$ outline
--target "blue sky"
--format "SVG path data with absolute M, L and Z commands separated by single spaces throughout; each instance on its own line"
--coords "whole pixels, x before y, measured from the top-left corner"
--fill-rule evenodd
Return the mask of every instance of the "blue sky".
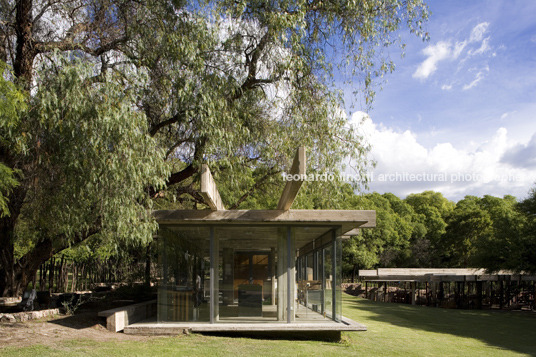
M 401 196 L 430 189 L 442 192 L 448 199 L 457 200 L 467 195 L 481 196 L 487 194 L 498 196 L 509 194 L 521 198 L 526 197 L 529 189 L 536 186 L 536 1 L 435 1 L 428 3 L 432 14 L 426 27 L 431 41 L 423 42 L 409 34 L 401 33 L 407 47 L 404 59 L 393 50 L 392 57 L 398 65 L 395 72 L 387 76 L 387 82 L 377 94 L 373 107 L 368 113 L 360 112 L 349 113 L 351 120 L 357 124 L 365 117 L 361 130 L 373 147 L 371 157 L 377 161 L 377 167 L 371 173 L 370 191 L 391 192 Z

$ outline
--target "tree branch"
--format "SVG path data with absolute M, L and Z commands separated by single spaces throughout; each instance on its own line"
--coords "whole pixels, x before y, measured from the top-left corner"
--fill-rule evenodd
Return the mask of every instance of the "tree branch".
M 235 90 L 233 95 L 231 99 L 234 100 L 240 99 L 243 95 L 245 91 L 258 87 L 264 84 L 269 84 L 274 83 L 280 80 L 282 76 L 278 75 L 268 78 L 262 79 L 256 77 L 257 73 L 258 63 L 264 50 L 269 42 L 271 34 L 269 29 L 263 36 L 260 40 L 257 46 L 250 52 L 245 51 L 246 61 L 246 66 L 248 71 L 246 79 L 242 84 L 239 89 Z
M 164 127 L 175 123 L 181 120 L 183 117 L 185 113 L 184 111 L 181 111 L 177 113 L 172 117 L 168 119 L 153 125 L 151 127 L 149 131 L 150 136 L 154 136 L 160 129 Z
M 262 177 L 244 194 L 228 209 L 238 209 L 238 208 L 243 201 L 244 201 L 263 185 L 266 180 L 272 176 L 277 174 L 281 172 L 280 170 L 271 171 L 274 169 L 272 168 L 272 169 Z
M 129 39 L 125 36 L 116 39 L 102 46 L 95 49 L 91 48 L 85 44 L 79 43 L 74 43 L 70 35 L 61 41 L 49 41 L 45 42 L 41 41 L 35 43 L 35 49 L 37 54 L 44 53 L 52 51 L 56 49 L 63 51 L 70 51 L 79 50 L 93 56 L 99 56 L 104 53 L 117 48 L 121 44 L 125 43 Z

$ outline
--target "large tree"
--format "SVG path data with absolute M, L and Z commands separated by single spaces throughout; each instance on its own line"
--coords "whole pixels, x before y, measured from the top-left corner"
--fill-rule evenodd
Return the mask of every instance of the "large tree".
M 18 173 L 19 184 L 5 194 L 10 211 L 2 219 L 1 261 L 2 265 L 0 288 L 7 294 L 18 294 L 25 288 L 41 264 L 56 253 L 96 234 L 117 240 L 149 240 L 155 228 L 145 187 L 149 186 L 162 187 L 166 171 L 157 142 L 146 134 L 146 120 L 144 114 L 134 110 L 132 96 L 114 77 L 98 83 L 86 83 L 92 74 L 91 66 L 58 61 L 62 65 L 40 73 L 37 90 L 28 101 L 28 109 L 20 113 L 19 119 L 10 132 L 2 131 L 2 142 L 17 159 L 15 167 Z M 15 239 L 21 239 L 23 234 L 32 235 L 26 248 L 14 255 Z M 10 192 L 18 192 L 22 197 L 15 196 Z
M 478 248 L 487 249 L 481 242 L 489 241 L 494 234 L 493 223 L 489 212 L 481 205 L 482 199 L 474 196 L 466 196 L 465 198 L 457 202 L 456 206 L 447 219 L 446 234 L 439 244 L 446 263 L 450 266 L 464 268 L 472 267 L 475 262 L 475 256 L 481 253 Z
M 532 217 L 519 209 L 519 204 L 514 196 L 506 196 L 502 198 L 487 195 L 480 199 L 479 204 L 482 208 L 490 217 L 492 230 L 491 234 L 483 235 L 480 239 L 476 241 L 476 250 L 473 261 L 476 266 L 482 267 L 494 272 L 503 269 L 517 271 L 534 272 L 534 256 L 532 248 L 534 247 L 534 234 L 531 228 L 534 227 Z M 530 203 L 530 198 L 523 203 Z
M 8 133 L 3 125 L 0 153 L 5 186 L 1 186 L 6 215 L 0 221 L 1 266 L 0 289 L 4 295 L 19 294 L 41 262 L 66 246 L 82 241 L 92 234 L 101 234 L 112 218 L 119 233 L 132 224 L 133 214 L 148 206 L 140 191 L 153 196 L 175 197 L 185 205 L 202 202 L 194 180 L 201 162 L 211 162 L 216 177 L 225 175 L 230 184 L 229 192 L 240 188 L 245 195 L 230 194 L 228 206 L 235 208 L 273 181 L 289 162 L 297 145 L 309 147 L 311 166 L 320 171 L 337 170 L 343 158 L 349 159 L 363 173 L 367 148 L 342 114 L 342 98 L 331 82 L 334 73 L 346 73 L 347 79 L 353 79 L 368 104 L 374 96 L 373 80 L 394 69 L 387 49 L 398 42 L 396 32 L 403 26 L 423 37 L 421 25 L 427 17 L 427 11 L 421 0 L 401 1 L 326 2 L 314 1 L 245 1 L 201 2 L 142 0 L 71 0 L 65 1 L 1 0 L 0 57 L 13 68 L 12 76 L 5 74 L 6 81 L 19 85 L 29 109 L 20 114 L 17 130 Z M 20 219 L 28 221 L 35 238 L 25 255 L 17 258 L 12 254 Z M 140 239 L 150 236 L 148 228 L 130 236 Z M 124 162 L 115 166 L 105 165 L 104 157 Z M 172 169 L 169 176 L 161 165 L 164 158 Z M 129 152 L 123 152 L 126 141 L 134 144 Z M 139 175 L 133 181 L 124 177 L 134 172 Z M 116 188 L 111 182 L 129 182 Z M 14 144 L 24 142 L 23 149 Z M 128 95 L 118 95 L 123 89 Z
M 415 264 L 422 267 L 443 266 L 445 262 L 443 247 L 442 245 L 447 226 L 446 221 L 454 208 L 455 204 L 447 199 L 440 192 L 427 191 L 417 194 L 411 194 L 403 200 L 410 205 L 418 215 L 416 221 L 420 224 L 414 232 L 412 244 L 412 255 L 415 260 Z

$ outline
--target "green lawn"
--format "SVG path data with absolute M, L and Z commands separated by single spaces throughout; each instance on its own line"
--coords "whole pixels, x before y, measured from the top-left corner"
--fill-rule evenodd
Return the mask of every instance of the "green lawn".
M 366 356 L 477 356 L 536 355 L 536 313 L 474 311 L 450 310 L 374 302 L 344 295 L 344 315 L 368 326 L 368 332 L 343 333 L 343 340 L 339 343 L 311 341 L 267 340 L 260 339 L 220 337 L 197 335 L 157 338 L 142 342 L 98 342 L 87 340 L 74 340 L 60 343 L 53 348 L 37 345 L 32 347 L 0 349 L 2 355 L 19 355 L 26 356 L 61 355 L 114 356 L 169 355 L 192 356 L 197 355 L 220 356 L 225 355 L 282 356 L 286 355 L 317 356 L 361 355 Z

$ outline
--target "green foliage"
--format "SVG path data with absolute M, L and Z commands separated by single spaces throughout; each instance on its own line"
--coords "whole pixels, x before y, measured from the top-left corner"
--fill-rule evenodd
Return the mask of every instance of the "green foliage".
M 59 250 L 77 242 L 80 232 L 89 232 L 96 229 L 102 237 L 108 237 L 116 239 L 150 241 L 156 226 L 150 212 L 151 203 L 143 189 L 149 186 L 162 187 L 168 170 L 162 160 L 163 154 L 154 141 L 147 133 L 147 123 L 144 115 L 133 109 L 134 98 L 131 91 L 125 90 L 118 78 L 111 75 L 102 82 L 95 83 L 88 80 L 92 70 L 90 66 L 57 57 L 57 65 L 40 74 L 37 93 L 31 98 L 31 110 L 25 119 L 26 125 L 33 127 L 30 156 L 35 164 L 28 203 L 23 208 L 25 219 L 30 222 L 38 240 L 55 237 L 52 245 Z
M 515 198 L 511 196 L 505 196 L 503 199 L 486 195 L 479 202 L 481 207 L 489 214 L 492 225 L 492 233 L 477 241 L 477 252 L 474 259 L 474 263 L 491 271 L 497 271 L 501 269 L 505 269 L 517 271 L 534 271 L 534 257 L 530 258 L 531 252 L 525 252 L 525 249 L 530 248 L 531 244 L 524 244 L 530 241 L 533 234 L 528 228 L 527 220 L 531 218 L 518 210 L 518 204 Z
M 343 269 L 347 271 L 350 267 L 354 269 L 370 269 L 379 266 L 389 267 L 396 266 L 404 256 L 409 248 L 412 234 L 412 219 L 415 214 L 410 206 L 392 194 L 383 194 L 374 193 L 366 195 L 356 196 L 349 200 L 351 209 L 358 209 L 375 210 L 377 217 L 376 229 L 363 229 L 359 236 L 352 237 L 343 243 L 343 255 L 346 265 Z
M 5 146 L 9 145 L 11 151 L 22 151 L 24 148 L 25 137 L 24 133 L 18 132 L 21 117 L 26 109 L 26 98 L 23 92 L 14 84 L 5 78 L 11 75 L 8 71 L 6 64 L 0 61 L 0 145 Z M 17 175 L 21 172 L 8 166 L 4 163 L 0 161 L 0 217 L 9 216 L 10 214 L 8 206 L 8 198 L 12 190 L 19 185 Z
M 439 193 L 429 191 L 418 194 L 413 194 L 402 200 L 389 193 L 381 195 L 376 193 L 353 197 L 348 200 L 354 209 L 375 209 L 377 216 L 377 228 L 362 231 L 360 235 L 344 242 L 343 248 L 344 272 L 348 274 L 355 269 L 367 269 L 379 267 L 468 267 L 485 268 L 492 271 L 503 269 L 530 273 L 536 271 L 536 257 L 534 253 L 536 245 L 536 223 L 534 207 L 535 195 L 532 189 L 531 196 L 519 203 L 511 195 L 501 198 L 490 196 L 479 197 L 468 196 L 454 204 L 446 199 Z
M 460 200 L 447 220 L 447 231 L 440 245 L 444 255 L 450 262 L 451 265 L 457 267 L 466 267 L 471 266 L 474 261 L 474 257 L 477 252 L 477 247 L 481 242 L 490 240 L 493 233 L 493 224 L 490 214 L 480 204 L 480 199 L 473 196 L 467 196 L 462 200 Z
M 295 70 L 297 75 L 309 72 L 315 73 L 324 84 L 332 80 L 334 68 L 346 74 L 350 80 L 355 79 L 362 85 L 364 98 L 367 104 L 371 103 L 375 95 L 373 80 L 393 71 L 395 66 L 386 50 L 397 43 L 401 45 L 398 37 L 393 35 L 402 27 L 406 27 L 413 33 L 425 39 L 428 35 L 423 31 L 422 24 L 428 19 L 428 9 L 422 1 L 401 1 L 397 0 L 383 1 L 370 0 L 357 2 L 310 2 L 301 0 L 295 1 L 260 1 L 243 0 L 241 1 L 222 1 L 219 8 L 226 10 L 231 18 L 247 22 L 257 23 L 273 40 L 290 53 L 288 61 L 277 66 L 281 72 L 289 69 Z
M 349 127 L 346 118 L 342 113 L 342 95 L 325 79 L 333 76 L 334 69 L 327 54 L 333 52 L 329 42 L 339 42 L 344 50 L 342 62 L 348 62 L 351 77 L 368 88 L 363 93 L 368 102 L 372 100 L 372 80 L 393 69 L 387 54 L 383 51 L 397 42 L 396 31 L 405 26 L 421 35 L 421 23 L 427 19 L 427 10 L 421 1 L 378 3 L 372 1 L 342 6 L 280 1 L 270 3 L 255 1 L 231 2 L 193 2 L 184 8 L 148 5 L 150 10 L 143 14 L 143 27 L 132 21 L 133 31 L 141 34 L 124 52 L 131 61 L 147 71 L 149 82 L 139 91 L 140 107 L 147 115 L 150 131 L 167 152 L 167 156 L 195 166 L 208 162 L 217 181 L 220 176 L 229 188 L 223 198 L 228 207 L 238 202 L 249 207 L 248 198 L 232 192 L 247 192 L 251 189 L 268 190 L 275 180 L 265 178 L 266 174 L 275 176 L 289 169 L 297 146 L 308 147 L 308 166 L 315 172 L 338 172 L 343 159 L 349 159 L 363 178 L 368 166 L 366 155 L 369 149 L 355 128 Z M 174 188 L 177 197 L 186 192 L 191 183 L 186 180 Z
M 17 187 L 19 184 L 18 180 L 16 179 L 15 170 L 11 169 L 0 162 L 0 217 L 9 216 L 10 212 L 8 206 L 8 197 L 13 188 Z
M 3 42 L 16 44 L 4 48 L 0 56 L 14 60 L 14 82 L 24 83 L 27 97 L 22 96 L 9 81 L 2 81 L 2 112 L 9 116 L 1 128 L 0 207 L 3 216 L 13 210 L 13 218 L 2 231 L 5 278 L 0 280 L 0 287 L 5 293 L 10 277 L 32 273 L 7 273 L 17 266 L 13 260 L 13 232 L 17 230 L 16 249 L 21 259 L 31 253 L 43 259 L 49 241 L 54 253 L 98 233 L 104 241 L 131 240 L 147 242 L 156 226 L 150 216 L 150 194 L 161 198 L 160 207 L 195 207 L 202 202 L 195 181 L 200 164 L 209 163 L 216 179 L 228 182 L 223 194 L 226 205 L 254 207 L 262 203 L 275 204 L 272 192 L 281 171 L 287 171 L 297 146 L 307 146 L 309 167 L 316 172 L 337 172 L 345 158 L 365 177 L 368 147 L 342 113 L 343 98 L 330 82 L 334 73 L 330 44 L 335 38 L 345 49 L 341 66 L 349 70 L 349 76 L 364 86 L 362 93 L 368 104 L 374 96 L 372 81 L 393 69 L 387 49 L 398 42 L 396 32 L 404 27 L 424 37 L 420 27 L 429 14 L 421 0 L 335 4 L 277 1 L 214 2 L 210 1 L 72 1 L 67 3 L 43 2 L 21 0 L 19 6 L 5 6 L 1 8 Z M 301 207 L 345 206 L 333 195 L 314 199 L 298 198 Z M 60 32 L 55 22 L 69 23 L 69 31 Z M 325 185 L 323 192 L 334 192 L 335 186 Z M 248 193 L 259 190 L 258 197 Z M 247 192 L 246 197 L 234 192 Z

